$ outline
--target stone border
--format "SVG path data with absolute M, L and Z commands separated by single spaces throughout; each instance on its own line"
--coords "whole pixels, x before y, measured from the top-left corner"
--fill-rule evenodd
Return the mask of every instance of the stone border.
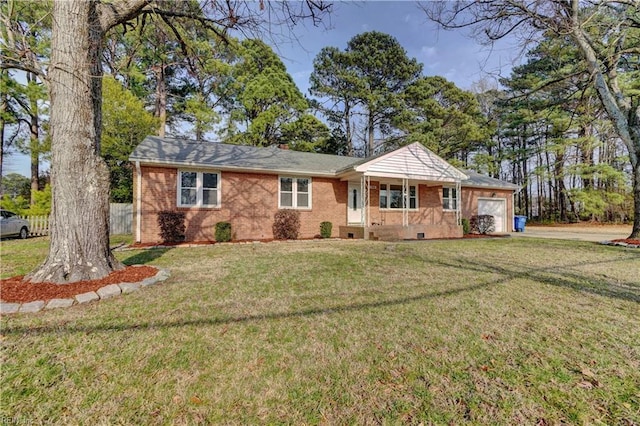
M 604 245 L 615 246 L 619 246 L 629 248 L 640 248 L 640 245 L 633 244 L 629 244 L 624 242 L 604 241 L 602 241 L 598 244 Z
M 29 313 L 34 313 L 43 310 L 72 307 L 71 306 L 109 298 L 133 292 L 145 287 L 164 281 L 170 277 L 169 270 L 158 268 L 157 274 L 153 276 L 136 283 L 131 283 L 125 282 L 118 284 L 112 284 L 102 287 L 95 291 L 79 294 L 73 298 L 53 299 L 46 301 L 41 300 L 24 303 L 16 303 L 0 302 L 0 314 Z M 131 265 L 134 266 L 143 266 L 141 265 Z

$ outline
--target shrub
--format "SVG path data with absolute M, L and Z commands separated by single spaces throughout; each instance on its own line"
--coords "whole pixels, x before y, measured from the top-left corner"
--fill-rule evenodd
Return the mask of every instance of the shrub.
M 232 237 L 232 233 L 231 224 L 228 222 L 225 221 L 216 223 L 215 228 L 215 240 L 218 242 L 227 242 L 231 241 Z
M 284 209 L 276 212 L 274 218 L 273 228 L 274 239 L 297 239 L 300 227 L 300 213 L 295 210 Z
M 476 233 L 485 234 L 493 232 L 495 229 L 495 220 L 494 216 L 490 215 L 477 215 L 472 217 L 470 222 L 471 230 Z
M 320 236 L 323 238 L 330 238 L 332 234 L 332 223 L 327 221 L 323 221 L 320 225 Z
M 185 212 L 167 211 L 161 211 L 158 215 L 158 224 L 160 228 L 160 236 L 163 242 L 180 242 L 185 240 Z
M 461 221 L 463 229 L 463 234 L 469 234 L 471 231 L 471 227 L 469 219 L 465 218 L 462 218 Z

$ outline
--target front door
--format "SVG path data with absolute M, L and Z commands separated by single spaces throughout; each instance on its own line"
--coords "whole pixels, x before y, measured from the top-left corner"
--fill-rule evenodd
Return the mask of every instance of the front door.
M 361 186 L 359 182 L 349 182 L 348 187 L 348 215 L 347 219 L 349 224 L 362 224 L 363 215 L 363 211 L 361 191 Z

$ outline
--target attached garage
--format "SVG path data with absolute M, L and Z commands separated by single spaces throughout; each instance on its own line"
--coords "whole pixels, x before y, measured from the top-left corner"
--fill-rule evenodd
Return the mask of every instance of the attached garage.
M 492 215 L 495 219 L 495 232 L 507 232 L 509 231 L 506 226 L 508 222 L 507 213 L 507 199 L 489 198 L 491 199 L 478 198 L 478 215 Z
M 514 216 L 513 201 L 514 193 L 521 188 L 517 185 L 483 175 L 473 171 L 465 170 L 469 178 L 461 182 L 462 190 L 462 217 L 469 219 L 475 215 L 491 215 L 495 217 L 495 232 L 511 232 L 513 229 L 513 220 Z

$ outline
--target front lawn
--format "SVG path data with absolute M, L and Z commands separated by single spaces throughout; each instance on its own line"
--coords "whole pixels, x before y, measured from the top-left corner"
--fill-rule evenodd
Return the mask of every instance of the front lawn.
M 401 242 L 330 241 L 231 245 L 118 252 L 117 256 L 127 264 L 146 263 L 170 269 L 173 276 L 162 284 L 116 298 L 71 308 L 2 318 L 0 418 L 15 422 L 89 424 L 376 424 L 380 423 L 487 424 L 636 424 L 640 423 L 640 251 L 567 241 L 507 238 L 503 239 Z M 2 241 L 2 276 L 26 272 L 24 262 L 40 263 L 47 249 L 36 240 Z

